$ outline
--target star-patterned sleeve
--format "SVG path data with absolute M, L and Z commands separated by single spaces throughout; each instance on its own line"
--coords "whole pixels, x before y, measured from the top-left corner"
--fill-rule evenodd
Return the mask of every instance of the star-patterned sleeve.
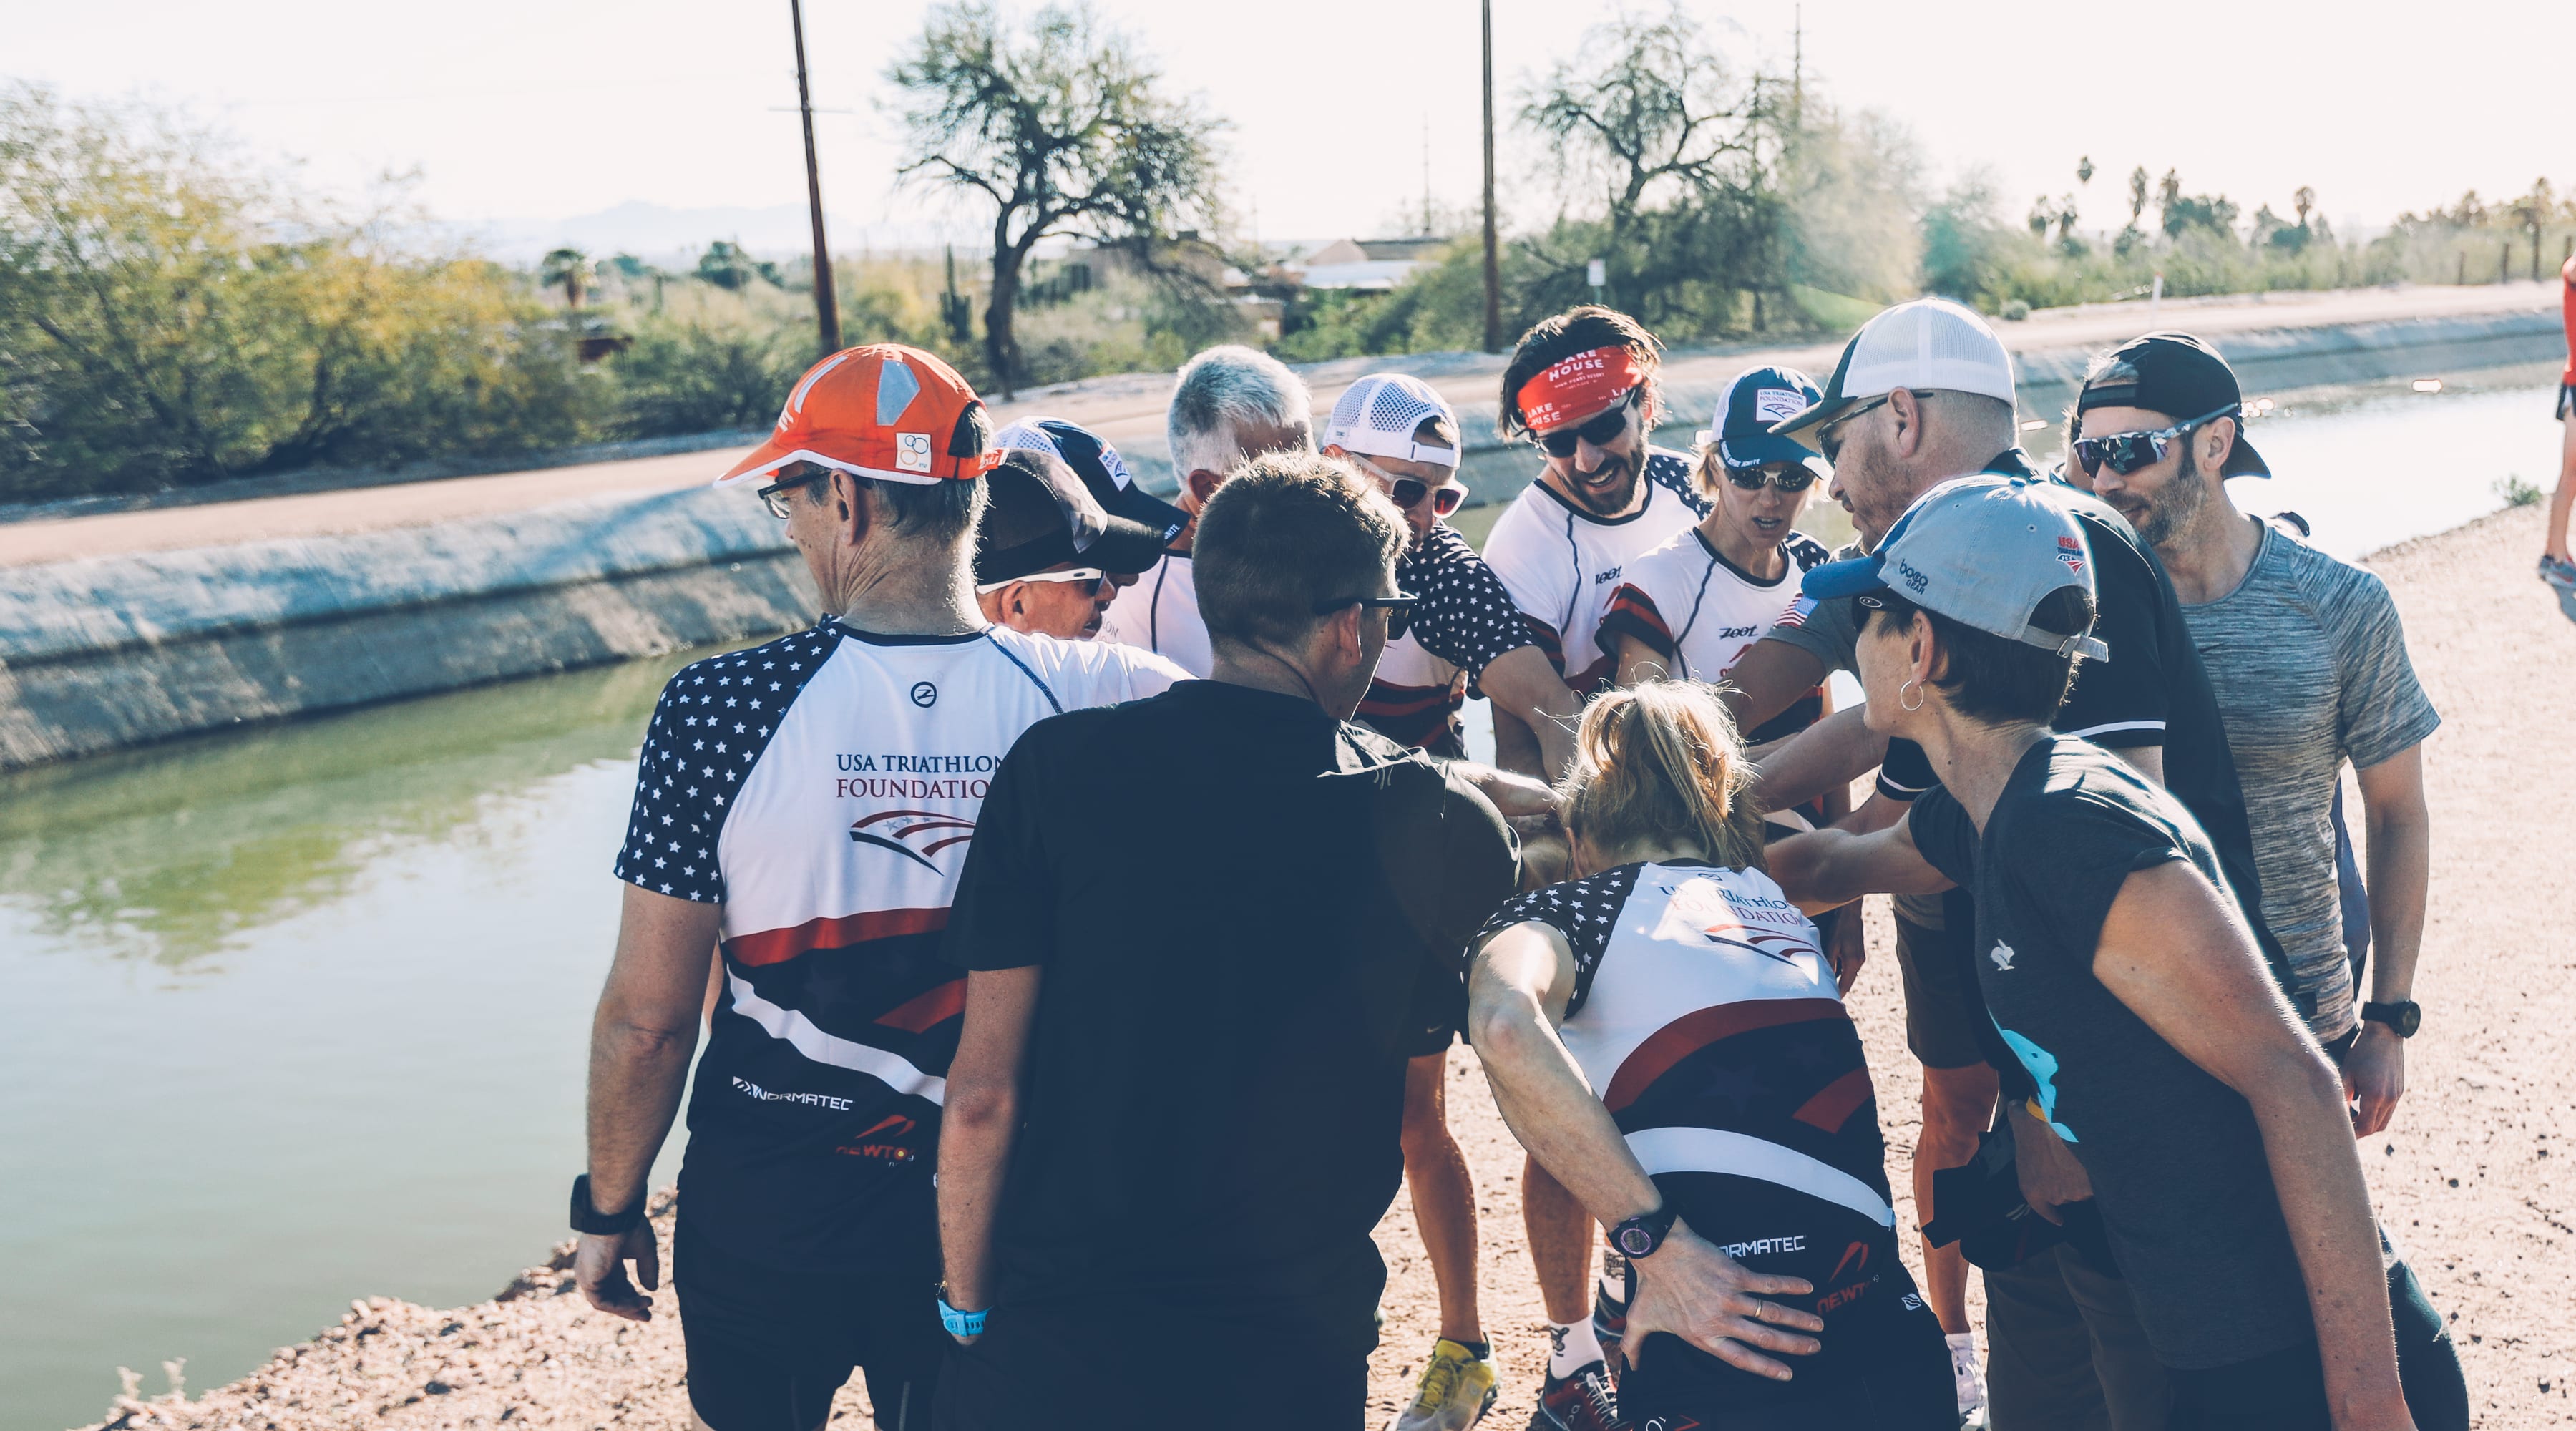
M 1699 491 L 1694 475 L 1695 462 L 1690 454 L 1670 449 L 1650 448 L 1644 472 L 1647 479 L 1671 491 L 1698 516 L 1705 517 L 1715 508 L 1710 500 Z
M 1398 588 L 1423 598 L 1413 611 L 1413 637 L 1426 651 L 1459 667 L 1468 677 L 1470 694 L 1479 694 L 1475 684 L 1487 664 L 1510 651 L 1537 643 L 1501 579 L 1460 533 L 1443 523 L 1434 526 L 1420 545 L 1398 566 Z
M 1533 922 L 1546 924 L 1566 939 L 1576 963 L 1576 977 L 1565 1015 L 1571 1018 L 1583 1007 L 1623 907 L 1643 866 L 1630 863 L 1592 876 L 1552 885 L 1514 897 L 1489 919 L 1477 941 L 1477 946 L 1512 926 Z
M 682 669 L 666 685 L 644 737 L 627 835 L 613 869 L 617 878 L 653 892 L 704 903 L 723 903 L 725 887 L 717 856 L 718 836 L 741 782 L 767 746 L 779 717 L 829 656 L 838 636 L 826 624 L 753 648 L 700 661 Z

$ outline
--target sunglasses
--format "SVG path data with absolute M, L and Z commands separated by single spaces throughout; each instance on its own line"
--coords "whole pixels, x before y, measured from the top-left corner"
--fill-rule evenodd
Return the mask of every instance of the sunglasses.
M 1316 615 L 1328 615 L 1355 604 L 1364 609 L 1378 609 L 1386 612 L 1386 636 L 1391 641 L 1402 638 L 1409 629 L 1412 617 L 1412 608 L 1421 598 L 1413 594 L 1399 593 L 1393 596 L 1383 597 L 1366 596 L 1323 599 L 1315 603 L 1313 610 Z
M 817 481 L 827 478 L 831 474 L 827 469 L 808 469 L 801 474 L 783 478 L 759 489 L 756 494 L 772 516 L 781 521 L 789 520 L 793 512 L 792 502 L 793 494 Z
M 1357 454 L 1351 454 L 1350 461 L 1386 485 L 1392 501 L 1400 510 L 1411 511 L 1428 495 L 1432 500 L 1435 516 L 1445 517 L 1458 510 L 1468 492 L 1464 484 L 1452 480 L 1437 487 L 1418 479 L 1397 476 L 1387 472 Z
M 1893 395 L 1893 391 L 1879 396 L 1819 425 L 1815 431 L 1816 441 L 1819 449 L 1829 462 L 1838 463 L 1842 442 L 1840 431 L 1847 424 L 1890 401 Z M 1929 400 L 1933 393 L 1918 390 L 1908 390 L 1918 402 Z
M 1618 439 L 1625 432 L 1628 410 L 1638 400 L 1639 390 L 1633 388 L 1616 405 L 1578 426 L 1543 435 L 1533 435 L 1533 441 L 1552 457 L 1563 458 L 1574 455 L 1580 442 L 1600 447 Z
M 1816 472 L 1803 464 L 1784 464 L 1767 467 L 1730 467 L 1725 468 L 1727 479 L 1736 487 L 1747 492 L 1757 492 L 1769 485 L 1788 495 L 1808 490 L 1817 479 Z
M 2136 431 L 2077 439 L 2072 445 L 2072 453 L 2088 477 L 2096 476 L 2105 463 L 2123 478 L 2164 459 L 2172 443 L 2211 421 L 2236 414 L 2240 409 L 2233 404 L 2197 418 L 2155 431 Z
M 1083 594 L 1097 597 L 1112 584 L 1109 577 L 1102 568 L 1074 568 L 1061 571 L 1044 571 L 975 586 L 978 594 L 985 594 L 1019 582 L 1086 583 L 1089 589 Z

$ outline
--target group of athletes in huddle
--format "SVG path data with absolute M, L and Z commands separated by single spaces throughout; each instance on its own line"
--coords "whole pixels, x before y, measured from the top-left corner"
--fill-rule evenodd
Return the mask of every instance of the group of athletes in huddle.
M 1500 424 L 1541 466 L 1477 551 L 1453 527 L 1466 434 L 1436 389 L 1397 372 L 1361 377 L 1317 424 L 1299 378 L 1252 349 L 1214 348 L 1181 369 L 1166 420 L 1178 502 L 1149 496 L 1099 434 L 1054 418 L 994 428 L 969 387 L 931 354 L 885 344 L 831 355 L 789 393 L 773 436 L 720 480 L 754 486 L 806 557 L 828 613 L 811 629 L 683 669 L 651 719 L 624 851 L 625 915 L 592 1038 L 589 1168 L 572 1193 L 580 1283 L 598 1307 L 643 1320 L 661 1272 L 644 1190 L 699 1042 L 674 1254 L 693 1410 L 709 1431 L 814 1431 L 855 1369 L 881 1426 L 1356 1426 L 1385 1273 L 1368 1236 L 1404 1176 L 1440 1296 L 1439 1329 L 1399 1431 L 1473 1425 L 1498 1395 L 1477 1293 L 1476 1199 L 1442 1104 L 1450 1043 L 1471 1041 L 1527 1161 L 1521 1213 L 1552 1340 L 1534 1428 L 1869 1428 L 2466 1427 L 2466 1389 L 2443 1323 L 2371 1213 L 2354 1141 L 2384 1129 L 2401 1094 L 2430 854 L 2419 747 L 2437 724 L 2380 581 L 2235 505 L 2227 478 L 2266 474 L 2226 362 L 2185 334 L 2148 334 L 2096 361 L 2069 416 L 2062 476 L 2025 457 L 2005 348 L 1968 309 L 1920 299 L 1866 324 L 1823 386 L 1779 366 L 1738 374 L 1692 453 L 1662 448 L 1658 344 L 1624 314 L 1579 307 L 1524 334 L 1501 377 Z M 1923 1126 L 1911 1160 L 1925 1283 L 1901 1259 L 1872 1079 L 1843 1000 L 1867 955 L 1857 900 L 1890 893 Z M 1833 554 L 1796 527 L 1820 482 L 1848 509 L 1860 541 Z M 1499 770 L 1466 761 L 1459 711 L 1491 702 Z M 2356 863 L 2337 782 L 2355 770 L 2368 876 Z M 1965 1290 L 1983 1268 L 1988 1356 L 1979 1361 Z M 1835 671 L 1867 699 L 1831 709 Z

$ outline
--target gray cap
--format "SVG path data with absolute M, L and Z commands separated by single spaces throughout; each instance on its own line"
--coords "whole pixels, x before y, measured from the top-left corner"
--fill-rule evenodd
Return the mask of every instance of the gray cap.
M 1804 576 L 1802 592 L 1817 599 L 1864 596 L 1881 590 L 1979 630 L 2061 654 L 2107 661 L 2108 645 L 2089 634 L 2070 635 L 2033 628 L 2028 621 L 2043 598 L 2069 585 L 2095 595 L 2091 552 L 2082 526 L 2045 481 L 1982 475 L 1954 479 L 1928 490 L 1907 509 L 1871 555 L 1815 567 Z

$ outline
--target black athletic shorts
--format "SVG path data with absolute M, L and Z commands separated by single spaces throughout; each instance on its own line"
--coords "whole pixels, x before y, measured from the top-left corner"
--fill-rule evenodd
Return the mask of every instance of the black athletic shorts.
M 1955 1380 L 1943 1333 L 1894 1252 L 1892 1239 L 1885 1244 L 1887 1269 L 1859 1302 L 1829 1314 L 1824 1349 L 1813 1357 L 1775 1356 L 1793 1370 L 1785 1384 L 1746 1372 L 1666 1332 L 1649 1334 L 1638 1359 L 1620 1379 L 1619 1406 L 1626 1424 L 1638 1431 L 1954 1431 L 1959 1423 Z
M 1978 1021 L 1985 1017 L 1967 952 L 1973 941 L 1973 928 L 1933 930 L 1918 925 L 1900 915 L 1896 916 L 1897 954 L 1904 995 L 1908 1047 L 1919 1062 L 1929 1068 L 1947 1070 L 1976 1066 L 1988 1062 L 1977 1036 Z
M 2572 412 L 2576 412 L 2576 385 L 2562 384 L 2558 390 L 2556 402 L 2555 415 L 2560 421 L 2566 421 Z
M 948 1341 L 934 1304 L 939 1270 L 935 1224 L 924 1217 L 919 1236 L 888 1245 L 887 1263 L 864 1274 L 819 1274 L 778 1269 L 743 1260 L 708 1241 L 683 1210 L 675 1233 L 673 1279 L 680 1309 L 691 1406 L 712 1431 L 814 1431 L 826 1421 L 833 1395 L 861 1367 L 879 1431 L 917 1431 L 926 1427 Z

